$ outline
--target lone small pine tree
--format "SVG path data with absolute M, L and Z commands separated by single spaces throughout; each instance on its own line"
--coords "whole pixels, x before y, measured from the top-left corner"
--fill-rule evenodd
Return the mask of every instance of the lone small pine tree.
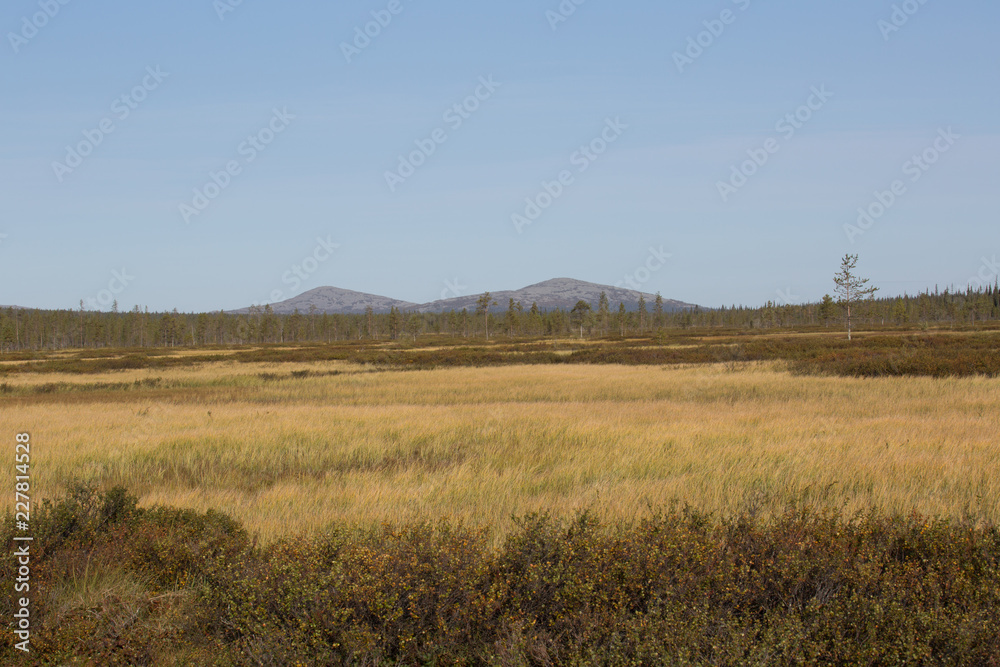
M 878 288 L 868 286 L 869 279 L 856 276 L 854 272 L 858 259 L 858 255 L 846 254 L 842 260 L 841 269 L 833 278 L 836 286 L 835 291 L 838 297 L 838 302 L 846 308 L 848 340 L 851 340 L 851 319 L 852 315 L 851 310 L 853 304 L 863 299 L 871 298 Z

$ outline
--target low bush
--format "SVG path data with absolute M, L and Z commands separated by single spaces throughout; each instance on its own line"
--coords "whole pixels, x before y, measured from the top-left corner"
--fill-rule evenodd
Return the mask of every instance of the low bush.
M 995 526 L 918 516 L 890 516 L 876 511 L 848 517 L 827 508 L 794 507 L 767 521 L 750 511 L 723 519 L 688 509 L 662 510 L 630 523 L 606 524 L 586 512 L 570 519 L 538 514 L 523 517 L 505 541 L 495 546 L 488 531 L 445 522 L 353 529 L 334 527 L 324 533 L 258 547 L 236 522 L 217 512 L 136 507 L 136 499 L 120 488 L 104 492 L 78 485 L 33 520 L 36 541 L 32 564 L 32 654 L 16 656 L 19 664 L 207 664 L 232 665 L 357 664 L 568 665 L 605 664 L 861 664 L 1000 665 L 1000 533 Z M 0 646 L 5 664 L 15 664 L 12 635 L 6 632 Z M 4 581 L 13 581 L 15 566 L 9 556 L 3 563 Z M 11 520 L 0 535 L 12 553 Z M 13 618 L 9 597 L 0 602 L 5 618 Z
M 889 376 L 1000 376 L 1000 338 L 995 331 L 977 332 L 918 333 L 906 332 L 857 336 L 853 341 L 819 332 L 778 334 L 704 330 L 700 335 L 662 332 L 626 339 L 608 337 L 577 342 L 529 338 L 511 339 L 501 338 L 489 342 L 427 337 L 414 348 L 408 341 L 344 341 L 328 344 L 288 344 L 238 348 L 234 354 L 223 354 L 221 349 L 205 347 L 199 355 L 171 356 L 167 347 L 145 350 L 124 349 L 82 353 L 70 358 L 45 358 L 30 362 L 25 354 L 4 355 L 11 363 L 0 365 L 0 378 L 21 373 L 97 373 L 121 370 L 186 367 L 208 362 L 233 361 L 248 363 L 290 363 L 344 361 L 388 369 L 428 369 L 467 366 L 478 367 L 523 364 L 562 364 L 566 363 L 652 365 L 723 363 L 731 365 L 747 361 L 787 361 L 796 372 L 862 377 Z M 291 371 L 294 378 L 310 377 L 314 371 Z M 65 385 L 49 383 L 47 391 L 66 391 Z M 263 379 L 279 378 L 279 373 L 263 373 Z

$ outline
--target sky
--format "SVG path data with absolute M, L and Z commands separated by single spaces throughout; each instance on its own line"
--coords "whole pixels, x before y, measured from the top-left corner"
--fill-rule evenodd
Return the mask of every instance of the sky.
M 349 1 L 179 0 L 167 4 L 81 0 L 5 0 L 0 18 L 0 304 L 55 308 L 132 309 L 204 311 L 275 302 L 325 284 L 415 302 L 522 287 L 558 276 L 629 287 L 706 306 L 817 301 L 831 291 L 843 255 L 859 254 L 858 270 L 886 295 L 994 281 L 1000 252 L 1000 5 L 993 0 L 898 0 L 669 2 L 646 0 L 381 0 Z

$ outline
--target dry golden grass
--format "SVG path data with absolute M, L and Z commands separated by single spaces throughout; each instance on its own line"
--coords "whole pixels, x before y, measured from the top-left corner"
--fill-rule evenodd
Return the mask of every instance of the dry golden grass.
M 710 365 L 665 368 L 645 366 L 525 366 L 377 372 L 343 363 L 247 364 L 220 362 L 196 366 L 75 376 L 26 374 L 8 379 L 15 393 L 0 397 L 0 432 L 31 431 L 34 493 L 53 495 L 72 477 L 128 486 L 144 503 L 225 510 L 268 541 L 292 532 L 320 529 L 331 522 L 365 523 L 448 516 L 505 528 L 511 515 L 539 509 L 565 514 L 586 506 L 609 516 L 634 516 L 655 505 L 676 501 L 728 513 L 759 493 L 777 502 L 803 495 L 856 510 L 872 507 L 958 517 L 968 510 L 993 521 L 1000 521 L 1000 445 L 997 438 L 1000 380 L 980 378 L 946 379 L 909 378 L 859 379 L 792 376 L 780 364 Z M 19 388 L 46 383 L 116 383 L 159 378 L 156 388 L 18 393 Z
M 273 363 L 241 363 L 233 361 L 216 362 L 164 368 L 153 368 L 107 371 L 96 373 L 73 373 L 53 372 L 23 373 L 3 379 L 13 390 L 51 384 L 70 384 L 80 386 L 113 383 L 129 383 L 156 380 L 174 388 L 231 385 L 254 382 L 260 374 L 278 374 L 289 376 L 292 372 L 306 370 L 312 372 L 326 374 L 333 372 L 364 372 L 362 368 L 341 362 L 333 361 L 318 363 L 303 362 Z M 190 352 L 181 350 L 169 356 L 178 357 L 193 356 Z

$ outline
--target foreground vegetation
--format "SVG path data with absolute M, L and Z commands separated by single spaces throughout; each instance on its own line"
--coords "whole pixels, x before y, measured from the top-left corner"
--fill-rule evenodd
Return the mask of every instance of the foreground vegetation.
M 0 433 L 32 432 L 32 655 L 13 658 L 12 633 L 3 633 L 0 663 L 124 665 L 463 664 L 476 665 L 829 664 L 1000 665 L 1000 443 L 997 432 L 1000 333 L 981 331 L 864 332 L 851 343 L 821 331 L 756 334 L 698 331 L 629 338 L 481 341 L 436 337 L 421 340 L 181 349 L 26 350 L 0 357 Z M 12 582 L 12 519 L 4 517 L 2 581 Z M 11 620 L 13 594 L 0 595 L 0 613 Z
M 651 503 L 688 502 L 704 511 L 732 512 L 749 496 L 761 493 L 782 501 L 806 495 L 855 511 L 871 507 L 959 518 L 970 512 L 1000 521 L 1000 445 L 995 434 L 1000 401 L 996 378 L 852 377 L 790 373 L 787 362 L 729 362 L 681 365 L 565 363 L 404 370 L 406 366 L 324 361 L 299 362 L 221 361 L 192 363 L 184 365 L 89 373 L 18 372 L 7 377 L 7 393 L 0 395 L 0 428 L 9 433 L 32 429 L 34 494 L 52 497 L 77 476 L 106 488 L 120 484 L 138 494 L 143 504 L 224 509 L 266 542 L 291 532 L 320 531 L 333 522 L 366 526 L 386 521 L 450 518 L 492 526 L 498 536 L 511 526 L 510 515 L 549 510 L 562 517 L 588 507 L 609 521 L 635 516 Z M 255 350 L 250 355 L 311 355 L 322 348 Z M 385 354 L 437 354 L 435 350 L 389 350 Z M 647 346 L 635 354 L 660 354 L 661 347 Z M 699 348 L 661 348 L 668 355 Z M 616 354 L 594 347 L 579 354 Z
M 500 546 L 491 549 L 489 531 L 445 522 L 382 525 L 362 532 L 335 527 L 307 538 L 294 535 L 266 547 L 256 546 L 239 524 L 223 514 L 154 507 L 137 510 L 135 499 L 119 488 L 100 494 L 81 486 L 48 507 L 33 522 L 38 548 L 33 563 L 33 653 L 16 659 L 17 664 L 170 665 L 422 664 L 493 665 L 825 664 L 1000 665 L 1000 530 L 981 523 L 870 512 L 851 516 L 808 505 L 792 506 L 766 521 L 749 508 L 726 518 L 686 509 L 651 510 L 644 517 L 609 524 L 584 513 L 563 521 L 539 514 L 522 517 Z M 11 632 L 3 632 L 0 649 L 7 664 L 15 664 Z M 10 554 L 12 520 L 5 520 L 0 538 Z M 0 614 L 12 618 L 11 597 L 0 596 Z M 3 580 L 13 580 L 14 561 L 3 559 Z

